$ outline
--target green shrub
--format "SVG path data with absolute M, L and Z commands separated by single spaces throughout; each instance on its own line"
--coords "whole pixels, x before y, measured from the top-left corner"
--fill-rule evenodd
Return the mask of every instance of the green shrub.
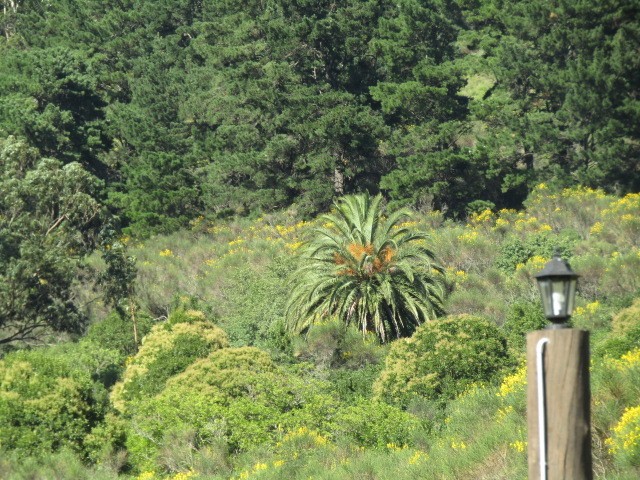
M 218 327 L 207 320 L 201 311 L 180 310 L 173 313 L 165 323 L 154 326 L 145 338 L 137 354 L 129 361 L 121 382 L 114 386 L 111 397 L 114 407 L 124 411 L 126 402 L 146 396 L 153 395 L 162 390 L 166 381 L 171 377 L 183 371 L 197 359 L 204 357 L 214 350 L 228 346 L 226 334 Z
M 404 411 L 397 407 L 378 401 L 362 398 L 353 405 L 339 409 L 332 418 L 332 432 L 337 440 L 345 439 L 362 447 L 383 447 L 389 444 L 397 445 L 399 447 L 409 444 L 417 432 L 425 428 L 419 419 L 411 414 Z
M 78 356 L 70 354 L 73 350 L 67 347 L 20 351 L 7 355 L 0 363 L 0 444 L 3 449 L 12 450 L 25 455 L 45 454 L 67 448 L 84 455 L 86 436 L 102 421 L 108 406 L 106 389 L 91 378 L 91 372 L 78 362 Z M 95 359 L 99 358 L 102 349 L 94 345 Z
M 640 326 L 640 297 L 634 301 L 632 305 L 618 312 L 612 319 L 612 329 L 614 334 L 622 335 L 638 329 Z
M 231 346 L 256 346 L 260 348 L 271 348 L 278 349 L 278 341 L 276 337 L 281 336 L 279 328 L 283 323 L 283 315 L 285 303 L 289 292 L 287 286 L 287 279 L 293 266 L 292 260 L 281 255 L 276 255 L 268 265 L 257 265 L 252 262 L 244 262 L 236 267 L 227 270 L 225 292 L 225 305 L 218 305 L 221 326 L 228 333 Z
M 351 402 L 360 397 L 371 397 L 372 385 L 379 373 L 382 361 L 387 351 L 387 347 L 379 343 L 374 333 L 368 332 L 364 334 L 352 325 L 347 325 L 337 319 L 333 319 L 313 326 L 305 337 L 298 337 L 293 340 L 294 356 L 299 360 L 310 362 L 315 366 L 314 375 L 329 380 L 332 384 L 332 390 L 342 401 Z
M 390 403 L 406 407 L 413 397 L 420 396 L 429 399 L 450 399 L 461 393 L 473 383 L 491 380 L 508 362 L 506 339 L 497 326 L 484 318 L 467 315 L 459 315 L 425 323 L 419 328 L 411 338 L 394 342 L 385 361 L 385 366 L 380 376 L 374 385 L 374 392 L 377 398 L 385 400 Z
M 122 357 L 117 351 L 109 348 L 98 342 L 84 338 L 76 343 L 67 343 L 58 345 L 52 350 L 58 355 L 63 355 L 75 371 L 79 371 L 82 375 L 89 374 L 92 380 L 98 382 L 108 389 L 118 380 L 123 370 Z
M 364 334 L 352 325 L 347 325 L 336 318 L 330 320 L 314 325 L 305 337 L 294 339 L 294 356 L 299 359 L 312 362 L 319 368 L 340 368 L 359 369 L 372 364 L 379 364 L 387 349 L 380 345 L 375 335 L 369 331 Z
M 611 331 L 601 335 L 597 342 L 594 342 L 593 348 L 594 356 L 617 358 L 634 349 L 640 347 L 640 299 L 636 299 L 631 305 L 619 311 L 611 320 Z
M 94 323 L 90 327 L 84 337 L 106 348 L 117 351 L 121 354 L 123 361 L 127 356 L 134 355 L 137 351 L 138 347 L 134 339 L 133 326 L 130 318 L 124 318 L 114 312 L 102 320 Z M 153 320 L 148 316 L 140 314 L 137 319 L 138 337 L 141 339 L 148 334 L 153 324 Z
M 533 249 L 519 238 L 514 238 L 500 247 L 500 256 L 496 262 L 497 267 L 506 272 L 510 272 L 514 270 L 518 264 L 523 264 L 534 255 Z
M 274 363 L 267 353 L 252 347 L 220 349 L 197 361 L 182 373 L 171 378 L 162 392 L 154 397 L 145 397 L 132 404 L 130 412 L 132 425 L 127 442 L 133 465 L 137 468 L 144 468 L 154 463 L 158 453 L 158 447 L 166 436 L 178 432 L 193 432 L 196 446 L 208 446 L 225 442 L 233 453 L 268 442 L 275 442 L 283 432 L 304 426 L 311 428 L 322 428 L 335 409 L 335 400 L 323 392 L 328 386 L 322 382 L 301 378 L 288 372 Z
M 620 357 L 634 348 L 640 348 L 640 325 L 631 328 L 622 334 L 615 333 L 615 331 L 611 333 L 603 340 L 595 344 L 594 349 L 594 356 L 601 357 L 605 357 L 606 356 L 614 358 Z
M 382 364 L 373 364 L 361 368 L 355 369 L 344 367 L 332 369 L 328 370 L 327 380 L 332 384 L 332 392 L 343 402 L 350 404 L 362 397 L 368 398 L 372 396 L 374 382 L 380 374 L 382 368 Z
M 540 302 L 536 302 L 518 301 L 511 305 L 503 327 L 509 347 L 514 350 L 520 352 L 524 351 L 526 344 L 526 336 L 528 332 L 539 330 L 545 328 L 548 324 Z
M 500 254 L 496 262 L 496 266 L 506 273 L 514 272 L 517 266 L 526 264 L 529 259 L 535 256 L 539 256 L 548 259 L 557 251 L 563 259 L 571 257 L 577 240 L 573 234 L 566 232 L 561 235 L 554 235 L 548 232 L 539 232 L 523 239 L 519 237 L 513 237 L 502 245 L 500 249 Z
M 87 460 L 93 464 L 100 465 L 114 471 L 121 471 L 126 465 L 126 433 L 127 427 L 125 419 L 114 412 L 110 410 L 105 416 L 102 422 L 92 429 L 91 433 L 85 439 L 85 446 L 87 453 Z

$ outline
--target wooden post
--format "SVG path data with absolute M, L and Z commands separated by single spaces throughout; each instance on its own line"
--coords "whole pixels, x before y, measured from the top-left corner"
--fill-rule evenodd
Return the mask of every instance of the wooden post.
M 593 480 L 592 466 L 590 421 L 589 338 L 588 332 L 575 329 L 548 329 L 529 333 L 527 337 L 528 427 L 528 464 L 529 480 Z M 544 393 L 546 416 L 546 451 L 547 465 L 546 476 L 541 476 L 540 465 L 541 450 L 539 438 L 538 375 L 536 363 L 538 342 L 544 338 L 548 339 L 543 350 Z

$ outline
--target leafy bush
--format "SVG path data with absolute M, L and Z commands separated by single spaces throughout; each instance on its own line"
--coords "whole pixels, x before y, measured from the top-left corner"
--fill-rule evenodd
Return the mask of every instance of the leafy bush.
M 409 443 L 416 432 L 423 429 L 423 425 L 418 418 L 394 406 L 378 401 L 363 398 L 353 405 L 342 408 L 335 413 L 332 420 L 332 432 L 337 439 L 346 439 L 360 446 L 367 447 L 383 447 L 389 444 L 393 444 L 400 447 Z
M 529 332 L 542 329 L 548 324 L 540 302 L 532 302 L 520 301 L 511 305 L 503 327 L 509 347 L 517 351 L 523 351 L 526 345 L 526 334 Z
M 574 235 L 567 233 L 559 236 L 550 234 L 549 232 L 540 232 L 523 239 L 519 237 L 514 237 L 504 243 L 500 249 L 500 255 L 496 262 L 496 266 L 505 272 L 513 272 L 520 265 L 526 264 L 529 259 L 535 256 L 539 256 L 548 259 L 557 251 L 563 259 L 571 257 L 577 240 Z
M 108 408 L 107 393 L 103 386 L 92 379 L 92 372 L 78 360 L 78 356 L 72 354 L 73 350 L 67 347 L 20 351 L 7 355 L 0 363 L 0 445 L 5 449 L 10 449 L 25 455 L 39 455 L 67 448 L 84 455 L 86 438 L 94 427 L 100 424 Z M 94 360 L 98 360 L 103 352 L 98 346 L 93 345 Z
M 304 338 L 299 338 L 294 341 L 294 354 L 298 359 L 312 361 L 318 368 L 338 368 L 343 367 L 351 369 L 357 369 L 379 363 L 386 351 L 377 341 L 376 335 L 368 331 L 364 335 L 353 326 L 347 325 L 335 318 L 315 325 Z
M 122 381 L 115 385 L 111 397 L 114 406 L 121 410 L 125 410 L 125 402 L 141 397 L 155 394 L 162 390 L 167 379 L 183 371 L 197 359 L 204 357 L 214 350 L 228 346 L 226 334 L 218 327 L 207 321 L 203 313 L 199 311 L 180 310 L 173 313 L 167 322 L 154 326 L 144 340 L 138 352 L 127 365 Z
M 182 373 L 170 379 L 161 393 L 155 397 L 145 397 L 132 404 L 130 415 L 134 426 L 129 433 L 127 444 L 134 466 L 140 468 L 153 463 L 163 438 L 172 432 L 193 432 L 196 446 L 208 446 L 223 441 L 227 443 L 231 451 L 235 452 L 278 439 L 281 432 L 304 426 L 311 428 L 321 428 L 335 408 L 335 400 L 323 392 L 328 386 L 322 382 L 301 378 L 288 372 L 274 363 L 267 353 L 252 347 L 235 348 L 224 348 L 213 352 L 206 358 L 197 361 Z
M 84 465 L 81 459 L 72 451 L 68 449 L 63 449 L 58 452 L 50 454 L 38 452 L 37 456 L 26 457 L 18 452 L 0 452 L 0 478 L 15 480 L 53 479 L 76 480 L 116 480 L 118 476 L 116 471 L 103 466 L 92 468 Z
M 606 356 L 614 358 L 618 358 L 635 348 L 640 348 L 640 299 L 636 299 L 631 306 L 621 310 L 614 316 L 611 323 L 612 331 L 607 335 L 605 339 L 595 345 L 594 350 L 594 354 L 598 356 Z
M 338 397 L 340 401 L 350 405 L 361 397 L 368 398 L 372 397 L 373 385 L 380 374 L 382 368 L 382 364 L 373 364 L 361 368 L 355 369 L 345 367 L 330 369 L 326 378 L 331 384 L 332 393 Z
M 225 280 L 228 284 L 225 289 L 225 295 L 227 302 L 226 308 L 218 306 L 220 313 L 220 323 L 229 336 L 230 343 L 234 346 L 256 346 L 260 348 L 270 347 L 277 350 L 277 338 L 279 334 L 279 326 L 283 324 L 283 315 L 284 307 L 288 293 L 287 281 L 293 262 L 287 257 L 275 255 L 270 264 L 263 266 L 246 263 L 241 264 L 229 271 Z
M 634 301 L 632 305 L 622 310 L 615 315 L 612 320 L 612 329 L 615 334 L 622 335 L 638 329 L 640 326 L 640 297 Z
M 297 359 L 312 363 L 315 367 L 314 375 L 328 379 L 332 384 L 332 390 L 342 401 L 351 402 L 362 396 L 367 397 L 371 395 L 372 385 L 381 368 L 381 363 L 387 350 L 386 345 L 380 345 L 375 335 L 369 332 L 364 335 L 352 325 L 346 325 L 337 319 L 334 319 L 314 326 L 305 337 L 298 337 L 293 341 L 294 355 Z
M 497 326 L 483 318 L 464 314 L 426 323 L 418 329 L 412 337 L 394 342 L 385 361 L 385 366 L 380 376 L 374 385 L 374 392 L 377 398 L 386 400 L 390 403 L 406 407 L 413 396 L 421 396 L 430 399 L 450 399 L 461 393 L 473 383 L 491 380 L 508 362 L 506 339 Z
M 121 355 L 123 360 L 128 356 L 133 355 L 137 352 L 138 346 L 134 341 L 133 326 L 129 318 L 124 318 L 116 313 L 112 313 L 103 320 L 93 323 L 89 328 L 84 337 L 106 348 L 118 351 Z M 139 338 L 142 338 L 149 333 L 153 325 L 153 321 L 149 316 L 143 315 L 138 315 L 137 324 Z

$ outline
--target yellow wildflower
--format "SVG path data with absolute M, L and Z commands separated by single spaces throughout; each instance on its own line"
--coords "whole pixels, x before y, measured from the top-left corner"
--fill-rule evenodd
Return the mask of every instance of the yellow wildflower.
M 497 411 L 497 416 L 498 420 L 503 420 L 507 415 L 513 411 L 513 406 L 509 405 L 504 408 L 499 408 Z
M 611 358 L 607 360 L 618 370 L 623 371 L 635 366 L 640 365 L 640 348 L 636 348 L 623 355 L 618 359 Z
M 285 246 L 288 249 L 292 251 L 294 251 L 301 247 L 303 244 L 303 242 L 297 241 L 290 243 L 286 243 Z
M 408 462 L 410 465 L 414 465 L 418 464 L 423 460 L 427 460 L 428 456 L 425 452 L 418 450 L 417 449 L 411 458 L 410 458 Z
M 152 480 L 156 478 L 155 476 L 155 472 L 151 471 L 145 471 L 136 477 L 136 480 Z
M 526 385 L 526 379 L 527 375 L 526 364 L 517 370 L 514 374 L 506 376 L 503 380 L 498 392 L 497 396 L 501 397 L 505 397 L 510 394 L 522 388 Z
M 591 227 L 590 232 L 591 235 L 595 235 L 600 234 L 603 230 L 604 226 L 602 222 L 597 222 Z
M 599 309 L 600 305 L 599 300 L 598 302 L 597 300 L 588 304 L 587 304 L 585 308 L 588 313 L 593 314 Z
M 253 470 L 255 472 L 261 471 L 262 470 L 266 470 L 268 467 L 269 466 L 265 463 L 258 463 L 254 465 Z
M 466 243 L 473 243 L 478 239 L 479 235 L 477 231 L 475 230 L 471 230 L 470 232 L 466 232 L 458 236 L 458 240 L 459 240 Z
M 521 441 L 516 441 L 509 444 L 509 446 L 514 450 L 521 453 L 525 451 L 527 447 L 527 442 Z
M 453 441 L 451 443 L 451 448 L 455 450 L 463 450 L 467 448 L 467 445 L 462 441 L 459 442 Z
M 613 429 L 613 436 L 605 441 L 609 446 L 609 452 L 613 454 L 621 453 L 630 454 L 635 457 L 640 456 L 640 404 L 639 406 L 627 408 L 620 419 L 617 425 Z
M 180 472 L 173 476 L 170 480 L 187 480 L 194 476 L 195 472 L 191 470 L 187 472 Z

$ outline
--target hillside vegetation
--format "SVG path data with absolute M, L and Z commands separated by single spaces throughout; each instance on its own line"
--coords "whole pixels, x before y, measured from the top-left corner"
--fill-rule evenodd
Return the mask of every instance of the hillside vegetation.
M 3 478 L 42 477 L 171 479 L 392 478 L 526 478 L 526 420 L 524 334 L 545 324 L 532 275 L 538 272 L 554 250 L 559 249 L 581 276 L 573 326 L 591 330 L 594 466 L 597 478 L 632 479 L 640 473 L 640 305 L 640 244 L 640 195 L 630 194 L 621 198 L 586 188 L 553 190 L 540 183 L 526 202 L 526 210 L 479 211 L 463 224 L 444 219 L 439 211 L 415 213 L 397 228 L 414 228 L 428 232 L 427 242 L 443 270 L 445 288 L 444 317 L 424 322 L 410 338 L 381 343 L 375 334 L 330 316 L 317 320 L 303 336 L 286 330 L 285 306 L 306 244 L 323 219 L 302 222 L 285 212 L 252 220 L 218 221 L 195 220 L 191 229 L 141 243 L 126 237 L 118 239 L 127 256 L 134 257 L 139 273 L 135 280 L 134 313 L 124 308 L 119 315 L 101 300 L 85 303 L 95 321 L 83 337 L 72 343 L 8 352 L 0 362 L 0 444 L 5 451 L 0 467 Z M 86 285 L 77 285 L 79 299 L 96 296 Z M 105 268 L 101 256 L 93 256 L 93 268 Z M 142 345 L 134 343 L 133 319 Z
M 595 470 L 598 479 L 631 479 L 640 476 L 640 101 L 640 6 L 637 0 L 246 0 L 0 0 L 0 478 L 265 479 L 518 479 L 526 477 L 524 334 L 545 325 L 533 277 L 557 250 L 581 276 L 574 325 L 591 331 Z
M 587 1 L 419 0 L 254 0 L 245 2 L 182 0 L 3 0 L 0 12 L 0 202 L 0 345 L 39 341 L 51 335 L 79 334 L 91 319 L 81 314 L 71 283 L 99 280 L 116 310 L 133 309 L 132 264 L 120 250 L 107 250 L 123 233 L 138 239 L 188 229 L 193 222 L 270 216 L 286 210 L 307 221 L 328 209 L 337 197 L 358 193 L 381 194 L 393 206 L 436 211 L 459 221 L 485 209 L 519 209 L 538 183 L 554 189 L 582 186 L 621 196 L 640 191 L 640 107 L 638 103 L 640 22 L 637 1 Z M 101 277 L 83 267 L 87 256 L 100 249 L 109 266 Z

